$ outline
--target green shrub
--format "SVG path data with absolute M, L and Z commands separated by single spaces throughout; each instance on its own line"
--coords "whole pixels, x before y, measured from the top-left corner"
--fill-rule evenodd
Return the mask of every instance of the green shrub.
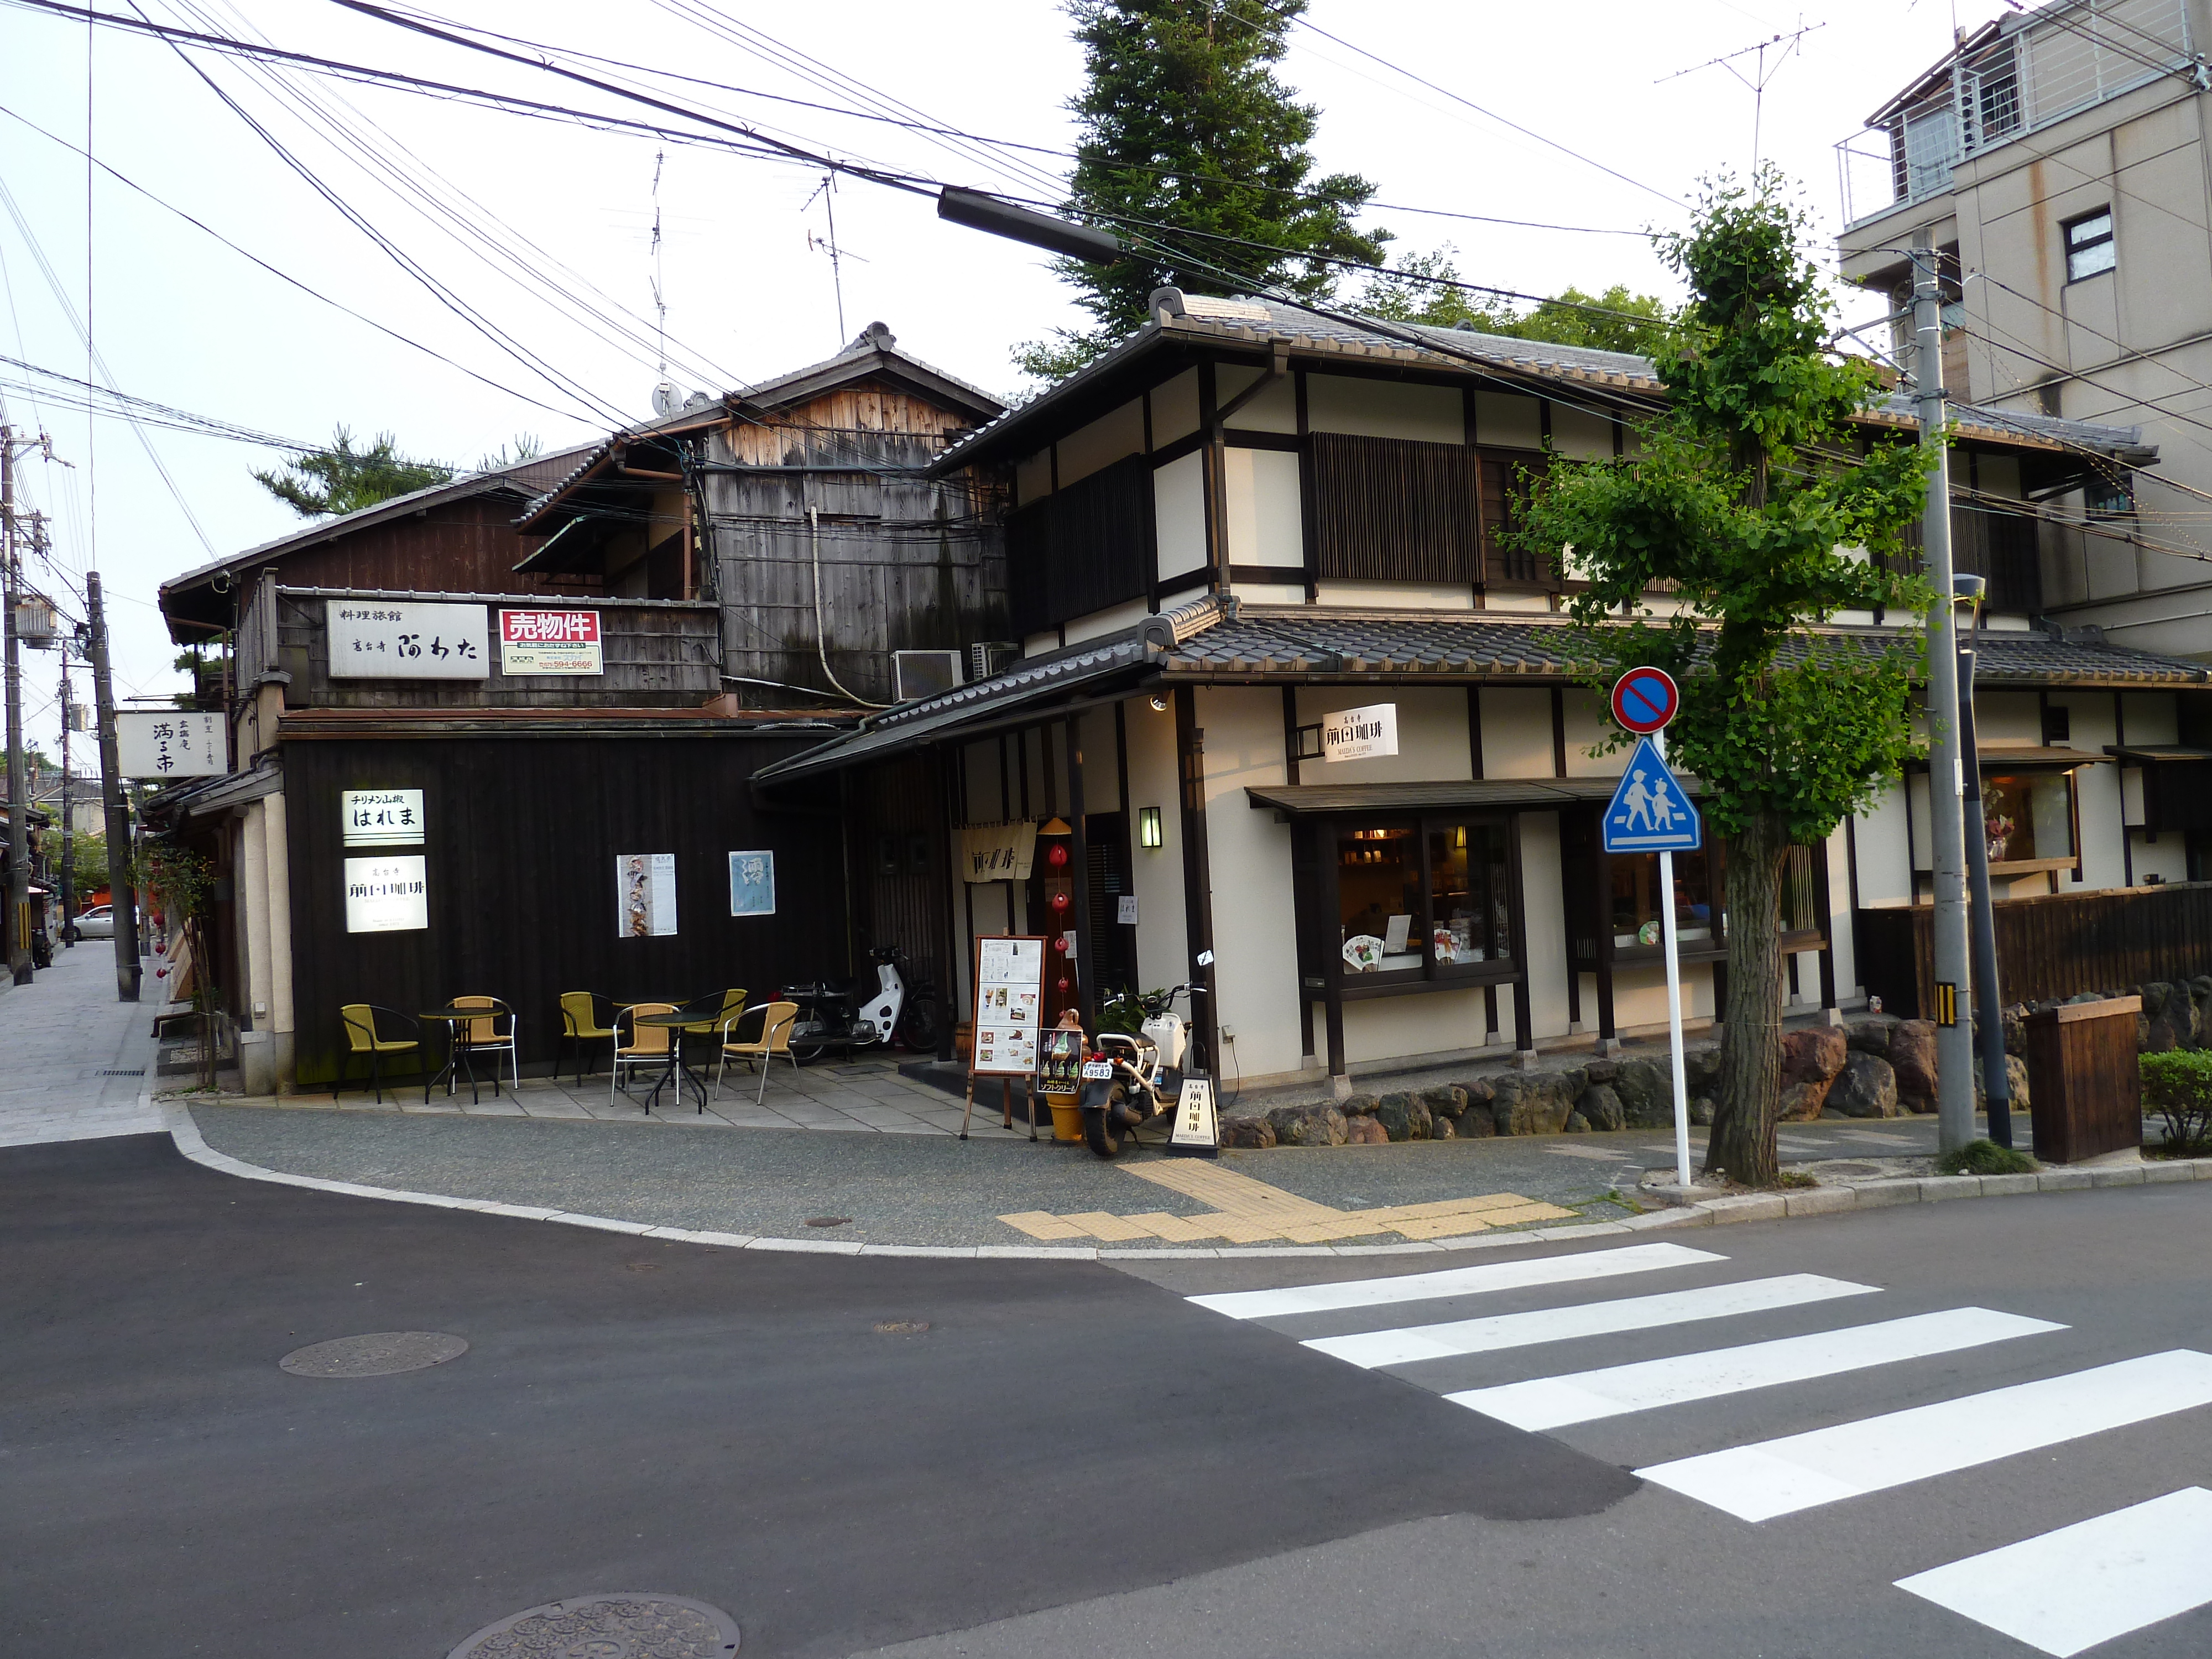
M 2001 1146 L 1988 1139 L 1980 1139 L 1938 1157 L 1934 1166 L 1939 1174 L 1948 1176 L 1966 1175 L 1996 1175 L 2032 1173 L 2039 1167 L 2033 1158 L 2017 1150 Z
M 2212 1139 L 2212 1051 L 2175 1050 L 2141 1055 L 2140 1065 L 2145 1109 L 2158 1113 L 2165 1122 L 2166 1148 L 2175 1152 L 2202 1151 Z

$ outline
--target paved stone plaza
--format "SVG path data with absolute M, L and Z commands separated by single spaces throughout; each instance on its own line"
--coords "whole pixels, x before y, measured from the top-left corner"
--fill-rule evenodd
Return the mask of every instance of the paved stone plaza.
M 115 960 L 111 942 L 95 939 L 57 952 L 54 967 L 36 972 L 30 986 L 15 987 L 0 973 L 0 1033 L 4 1033 L 7 1066 L 0 1079 L 0 1146 L 160 1131 L 164 1126 L 161 1111 L 141 1104 L 154 1056 L 153 1024 L 157 981 L 148 972 L 145 1000 L 132 1006 L 115 999 Z

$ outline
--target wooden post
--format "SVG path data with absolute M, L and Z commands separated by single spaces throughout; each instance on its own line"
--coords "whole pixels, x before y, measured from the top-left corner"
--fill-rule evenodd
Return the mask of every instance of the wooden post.
M 1069 820 L 1072 829 L 1073 921 L 1076 939 L 1077 1006 L 1086 1032 L 1097 1030 L 1095 1013 L 1097 969 L 1097 945 L 1091 915 L 1091 878 L 1079 715 L 1069 715 L 1066 721 L 1066 764 L 1068 783 Z
M 1514 982 L 1514 1007 L 1516 1027 L 1516 1060 L 1523 1065 L 1534 1060 L 1534 1050 L 1530 989 L 1530 965 L 1527 953 L 1523 845 L 1523 813 L 1516 811 L 1511 815 L 1508 842 L 1508 866 L 1510 937 L 1518 975 Z

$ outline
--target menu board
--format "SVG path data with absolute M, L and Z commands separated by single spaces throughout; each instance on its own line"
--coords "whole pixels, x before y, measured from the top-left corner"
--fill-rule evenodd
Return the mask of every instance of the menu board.
M 1044 960 L 1044 940 L 1036 936 L 984 936 L 977 939 L 976 1004 L 972 1029 L 971 1076 L 1029 1076 L 1036 1070 Z

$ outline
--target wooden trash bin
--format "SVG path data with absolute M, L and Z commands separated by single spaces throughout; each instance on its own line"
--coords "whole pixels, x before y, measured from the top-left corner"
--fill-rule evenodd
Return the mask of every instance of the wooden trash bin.
M 2142 1127 L 2141 1083 L 2136 1042 L 2136 1022 L 2142 999 L 2133 996 L 2065 1005 L 2033 1012 L 2027 1019 L 2027 1055 L 2034 1154 L 2045 1164 L 2069 1164 L 2141 1146 Z

